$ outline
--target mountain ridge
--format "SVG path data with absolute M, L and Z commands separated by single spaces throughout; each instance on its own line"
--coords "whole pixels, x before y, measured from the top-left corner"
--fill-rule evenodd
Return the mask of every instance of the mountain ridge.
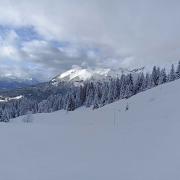
M 63 81 L 70 82 L 82 82 L 88 80 L 98 80 L 105 79 L 109 77 L 119 77 L 123 74 L 127 74 L 131 73 L 134 74 L 138 73 L 143 72 L 145 68 L 144 67 L 131 70 L 130 70 L 123 68 L 114 69 L 106 68 L 83 68 L 78 66 L 78 67 L 73 68 L 55 76 L 50 82 L 54 85 L 56 85 L 60 82 L 65 82 Z
M 35 84 L 41 83 L 37 80 L 32 78 L 19 78 L 12 76 L 8 77 L 0 77 L 0 89 L 3 90 L 8 90 L 27 87 L 33 85 L 37 85 Z

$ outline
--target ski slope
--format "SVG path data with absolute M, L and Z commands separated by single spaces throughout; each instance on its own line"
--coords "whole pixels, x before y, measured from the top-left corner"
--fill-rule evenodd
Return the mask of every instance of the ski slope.
M 15 119 L 8 123 L 2 123 L 0 126 L 0 140 L 1 144 L 0 153 L 0 179 L 5 180 L 102 180 L 180 180 L 180 145 L 179 141 L 180 135 L 180 100 L 179 96 L 180 88 L 180 79 L 171 83 L 165 84 L 139 94 L 127 100 L 122 100 L 106 106 L 97 110 L 93 110 L 85 108 L 80 108 L 73 112 L 58 111 L 53 113 L 33 115 L 33 123 L 22 123 L 23 116 Z M 128 104 L 129 109 L 125 110 Z

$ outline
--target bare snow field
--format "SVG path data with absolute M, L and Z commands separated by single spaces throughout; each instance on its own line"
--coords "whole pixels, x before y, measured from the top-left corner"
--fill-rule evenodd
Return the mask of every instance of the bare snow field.
M 0 140 L 1 144 L 0 151 L 0 180 L 171 180 L 180 180 L 180 83 L 180 79 L 171 83 L 166 84 L 138 94 L 127 100 L 121 100 L 111 104 L 97 110 L 93 110 L 85 108 L 80 108 L 72 112 L 59 111 L 47 114 L 37 114 L 33 115 L 33 123 L 28 123 L 22 122 L 23 117 L 13 119 L 8 123 L 1 123 L 0 128 Z

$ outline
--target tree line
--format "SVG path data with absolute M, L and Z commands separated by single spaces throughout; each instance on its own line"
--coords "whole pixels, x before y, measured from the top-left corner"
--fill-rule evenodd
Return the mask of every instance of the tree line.
M 78 86 L 71 83 L 65 82 L 61 83 L 56 87 L 50 86 L 47 91 L 47 87 L 42 91 L 41 96 L 44 97 L 40 99 L 32 97 L 36 95 L 33 95 L 30 97 L 26 97 L 16 100 L 12 100 L 8 102 L 0 102 L 0 122 L 8 122 L 9 119 L 24 115 L 30 112 L 35 113 L 47 113 L 63 109 L 69 111 L 73 111 L 77 108 L 82 106 L 91 107 L 94 109 L 96 109 L 121 99 L 128 98 L 138 93 L 157 86 L 165 83 L 173 81 L 180 78 L 180 60 L 176 68 L 172 63 L 169 73 L 165 70 L 167 69 L 154 66 L 151 73 L 143 73 L 145 72 L 136 73 L 122 74 L 121 77 L 107 77 L 102 80 L 89 80 L 79 84 Z M 51 88 L 55 88 L 51 93 L 47 93 Z

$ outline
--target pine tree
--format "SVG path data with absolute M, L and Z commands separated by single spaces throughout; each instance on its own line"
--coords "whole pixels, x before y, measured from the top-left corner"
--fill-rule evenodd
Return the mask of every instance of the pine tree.
M 67 101 L 67 105 L 66 110 L 69 111 L 74 111 L 75 109 L 75 101 L 73 95 L 69 95 L 68 97 L 69 97 Z
M 98 98 L 96 93 L 93 105 L 93 109 L 95 109 L 99 108 L 99 103 Z
M 113 102 L 115 98 L 114 93 L 115 85 L 113 79 L 111 78 L 109 83 L 109 87 L 108 98 L 108 104 Z
M 87 85 L 87 89 L 86 92 L 87 90 L 86 95 L 86 107 L 90 107 L 93 103 L 94 99 L 94 84 L 91 82 L 90 81 Z
M 171 68 L 169 77 L 169 81 L 174 81 L 176 77 L 175 70 L 174 69 L 174 65 L 172 63 Z
M 115 99 L 119 99 L 120 97 L 120 92 L 121 86 L 120 79 L 117 77 L 115 81 L 115 85 L 114 92 Z
M 135 83 L 134 90 L 134 94 L 138 94 L 136 93 L 140 92 L 145 89 L 145 80 L 144 75 L 145 74 L 141 73 L 138 75 L 138 77 Z
M 93 105 L 93 109 L 99 108 L 100 104 L 101 104 L 102 92 L 103 91 L 102 88 L 102 83 L 98 82 L 95 84 L 95 93 Z
M 5 109 L 4 111 L 3 109 L 1 120 L 3 122 L 9 122 L 10 116 L 10 114 L 9 114 L 7 109 Z
M 176 78 L 179 79 L 180 77 L 180 62 L 179 60 L 178 65 L 176 71 Z
M 126 95 L 126 85 L 127 87 L 126 81 L 126 77 L 123 73 L 120 80 L 120 99 L 123 99 Z
M 152 82 L 152 87 L 157 86 L 159 82 L 159 74 L 160 76 L 159 68 L 158 68 L 155 66 L 154 65 L 152 72 L 151 78 Z
M 40 113 L 44 113 L 42 112 L 47 113 L 49 112 L 48 104 L 48 100 L 45 100 L 41 101 L 38 105 L 38 112 Z M 24 113 L 23 115 L 27 113 L 28 112 Z
M 107 82 L 104 82 L 103 85 L 102 90 L 103 88 L 102 94 L 101 101 L 100 105 L 101 103 L 101 106 L 105 106 L 103 105 L 107 104 L 108 99 L 109 87 Z
M 128 98 L 132 96 L 133 94 L 134 96 L 134 86 L 132 74 L 128 74 L 130 75 L 127 75 L 126 80 L 126 96 L 124 97 Z
M 159 82 L 159 84 L 163 84 L 167 82 L 167 77 L 165 68 L 163 68 L 160 73 Z
M 84 105 L 84 104 L 86 100 L 86 91 L 87 85 L 85 82 L 84 86 L 80 86 L 80 104 L 83 105 Z
M 151 88 L 151 84 L 152 86 L 151 81 L 152 83 L 151 76 L 148 74 L 150 73 L 146 73 L 145 81 L 144 86 L 145 87 L 144 90 L 147 89 Z

